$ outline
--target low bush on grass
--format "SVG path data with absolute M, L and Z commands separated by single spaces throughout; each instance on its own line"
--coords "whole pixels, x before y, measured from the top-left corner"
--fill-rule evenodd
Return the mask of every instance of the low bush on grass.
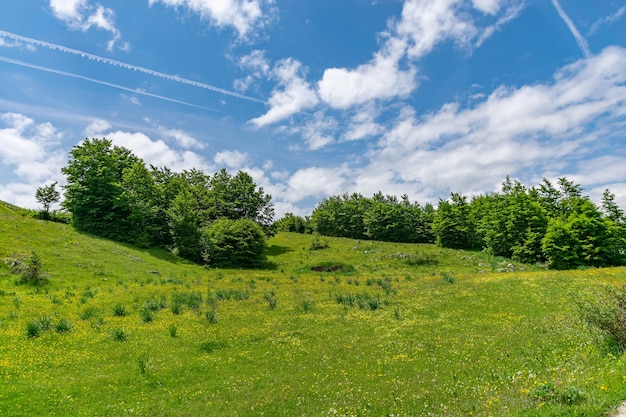
M 39 255 L 36 251 L 32 251 L 30 256 L 26 260 L 19 268 L 21 277 L 20 278 L 20 282 L 24 284 L 37 285 L 43 284 L 47 282 L 47 278 L 43 272 L 43 264 Z
M 264 296 L 265 301 L 268 303 L 268 307 L 271 309 L 275 309 L 277 307 L 278 301 L 275 291 L 271 291 L 267 293 Z
M 327 239 L 320 238 L 318 235 L 315 235 L 311 241 L 309 248 L 310 251 L 325 249 L 329 247 L 329 244 Z
M 626 285 L 620 286 L 605 286 L 596 291 L 594 294 L 590 294 L 577 300 L 577 305 L 579 313 L 583 321 L 591 327 L 599 331 L 610 349 L 622 354 L 626 349 Z
M 581 390 L 573 386 L 562 388 L 557 388 L 553 383 L 546 383 L 538 385 L 534 390 L 533 395 L 537 401 L 546 402 L 568 405 L 573 405 L 581 403 L 585 400 L 585 395 Z

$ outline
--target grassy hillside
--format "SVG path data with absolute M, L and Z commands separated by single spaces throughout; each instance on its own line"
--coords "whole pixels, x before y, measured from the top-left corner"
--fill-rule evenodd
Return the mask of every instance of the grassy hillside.
M 268 269 L 255 271 L 206 269 L 181 260 L 162 250 L 143 250 L 80 234 L 67 226 L 20 217 L 11 208 L 0 205 L 0 286 L 0 415 L 109 416 L 297 416 L 353 415 L 358 416 L 604 416 L 626 397 L 626 358 L 608 355 L 591 331 L 583 326 L 576 314 L 573 300 L 603 283 L 626 283 L 626 269 L 551 272 L 478 253 L 446 250 L 433 246 L 327 239 L 328 248 L 311 250 L 313 236 L 283 233 L 270 240 Z M 34 250 L 40 255 L 49 283 L 41 287 L 17 284 L 19 277 L 10 270 L 11 262 L 25 260 Z

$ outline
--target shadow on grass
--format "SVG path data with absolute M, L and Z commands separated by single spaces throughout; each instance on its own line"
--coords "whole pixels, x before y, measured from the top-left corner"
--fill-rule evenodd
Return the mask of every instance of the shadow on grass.
M 294 251 L 291 248 L 277 245 L 270 245 L 266 250 L 266 255 L 269 256 L 277 256 L 283 254 Z

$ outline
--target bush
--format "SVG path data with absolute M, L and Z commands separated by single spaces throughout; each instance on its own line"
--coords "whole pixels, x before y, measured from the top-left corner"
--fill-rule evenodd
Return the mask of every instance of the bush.
M 593 295 L 577 301 L 577 305 L 581 318 L 590 326 L 598 330 L 608 343 L 609 345 L 614 347 L 618 352 L 622 352 L 626 351 L 626 284 L 619 287 L 611 286 L 607 286 Z
M 21 271 L 21 282 L 27 284 L 35 285 L 39 285 L 46 282 L 47 278 L 43 274 L 43 264 L 39 255 L 37 252 L 33 251 L 27 259 L 23 268 Z
M 327 239 L 321 239 L 318 235 L 314 235 L 309 247 L 309 251 L 325 249 L 329 247 L 329 244 Z
M 266 239 L 262 229 L 258 224 L 251 220 L 247 219 L 231 220 L 222 218 L 203 230 L 203 258 L 206 264 L 214 267 L 237 268 L 252 268 L 260 266 L 265 262 Z

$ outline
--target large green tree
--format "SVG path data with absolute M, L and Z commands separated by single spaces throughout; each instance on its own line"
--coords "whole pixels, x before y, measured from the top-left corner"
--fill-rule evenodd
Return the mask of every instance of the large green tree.
M 72 215 L 73 224 L 78 230 L 117 240 L 128 241 L 130 237 L 131 224 L 128 220 L 131 211 L 122 195 L 124 190 L 122 185 L 124 170 L 132 168 L 139 159 L 126 148 L 114 146 L 109 139 L 87 139 L 71 150 L 67 166 L 61 169 L 66 176 L 65 197 L 63 205 Z

